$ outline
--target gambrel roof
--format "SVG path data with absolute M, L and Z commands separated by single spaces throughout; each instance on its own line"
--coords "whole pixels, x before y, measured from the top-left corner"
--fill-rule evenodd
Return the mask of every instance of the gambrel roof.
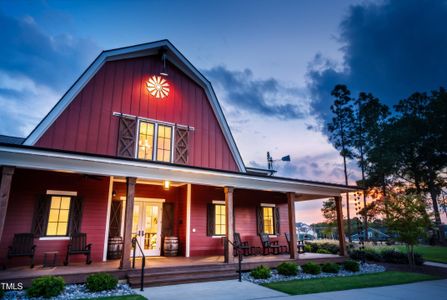
M 100 69 L 106 62 L 124 59 L 153 55 L 157 55 L 162 48 L 165 52 L 168 60 L 203 88 L 210 102 L 211 107 L 216 117 L 233 157 L 237 164 L 240 172 L 246 172 L 245 166 L 222 110 L 211 84 L 167 39 L 159 41 L 104 51 L 99 55 L 70 88 L 23 142 L 23 145 L 34 146 L 38 140 L 75 98 L 78 94 Z

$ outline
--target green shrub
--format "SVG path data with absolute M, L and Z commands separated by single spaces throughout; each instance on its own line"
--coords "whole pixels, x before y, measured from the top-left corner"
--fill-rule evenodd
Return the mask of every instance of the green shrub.
M 388 263 L 403 264 L 407 264 L 409 263 L 408 259 L 408 255 L 395 249 L 391 249 L 387 250 L 384 250 L 380 253 L 384 261 Z M 416 265 L 422 265 L 424 261 L 422 255 L 418 253 L 414 253 L 414 260 Z
M 86 280 L 86 285 L 87 289 L 93 292 L 97 292 L 107 290 L 111 290 L 116 288 L 118 281 L 115 277 L 107 273 L 96 273 L 98 274 L 93 274 L 88 276 Z
M 308 253 L 312 252 L 312 246 L 306 243 L 304 246 L 304 252 Z
M 325 254 L 330 254 L 332 253 L 327 250 L 322 248 L 319 248 L 316 253 Z
M 55 297 L 59 295 L 63 292 L 65 284 L 63 277 L 49 276 L 43 276 L 33 280 L 31 286 L 27 291 L 28 297 L 39 297 L 48 298 Z
M 350 251 L 349 255 L 351 259 L 356 260 L 361 260 L 364 258 L 363 257 L 368 261 L 380 262 L 384 260 L 383 259 L 381 253 L 378 252 L 373 249 L 365 249 L 364 251 L 358 250 L 354 250 Z
M 391 250 L 383 250 L 381 253 L 382 256 L 384 261 L 388 263 L 404 264 L 408 264 L 408 259 L 407 254 L 405 254 L 399 251 L 394 249 L 389 249 Z
M 343 265 L 344 265 L 344 269 L 348 271 L 354 272 L 358 272 L 360 269 L 360 265 L 357 261 L 351 260 L 346 260 Z
M 3 299 L 5 292 L 0 285 L 0 299 Z
M 271 272 L 270 268 L 260 265 L 251 271 L 250 275 L 254 278 L 257 279 L 267 279 L 271 277 Z
M 340 266 L 338 264 L 334 263 L 324 263 L 321 268 L 323 272 L 328 273 L 338 273 L 340 269 Z
M 317 253 L 318 250 L 321 249 L 327 250 L 330 254 L 337 254 L 339 251 L 339 246 L 336 244 L 326 242 L 320 243 L 310 242 L 306 242 L 306 245 L 309 245 L 311 250 L 310 252 Z
M 298 274 L 298 268 L 297 264 L 290 262 L 284 262 L 277 266 L 277 270 L 279 274 L 287 276 L 293 276 Z
M 317 264 L 310 262 L 301 266 L 302 269 L 304 273 L 306 273 L 316 275 L 321 273 L 321 267 Z

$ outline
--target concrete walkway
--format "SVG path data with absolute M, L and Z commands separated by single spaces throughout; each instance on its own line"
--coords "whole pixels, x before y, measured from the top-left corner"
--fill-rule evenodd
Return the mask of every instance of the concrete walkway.
M 136 291 L 150 300 L 179 300 L 177 299 L 212 300 L 250 300 L 261 299 L 290 300 L 327 300 L 332 299 L 355 300 L 374 300 L 378 299 L 391 300 L 417 300 L 426 299 L 435 300 L 447 299 L 447 279 L 442 280 L 428 281 L 409 284 L 373 288 L 369 288 L 304 295 L 292 296 L 279 292 L 254 284 L 247 282 L 240 283 L 235 280 L 200 283 L 184 284 L 180 285 L 148 288 L 147 287 L 144 292 Z
M 446 263 L 442 263 L 436 262 L 427 261 L 423 263 L 425 264 L 423 265 L 438 267 L 443 268 L 447 268 L 447 264 Z
M 221 281 L 198 283 L 182 284 L 178 285 L 157 287 L 145 288 L 143 293 L 136 289 L 136 291 L 150 300 L 177 300 L 181 299 L 202 300 L 241 300 L 258 299 L 265 298 L 270 299 L 287 296 L 289 295 L 245 281 L 239 282 L 236 280 L 229 280 L 225 281 Z

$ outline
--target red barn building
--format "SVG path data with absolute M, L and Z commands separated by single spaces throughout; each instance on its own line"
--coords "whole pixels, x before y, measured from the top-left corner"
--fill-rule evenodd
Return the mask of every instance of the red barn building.
M 120 268 L 127 270 L 131 267 L 132 238 L 136 238 L 145 257 L 164 256 L 163 240 L 178 241 L 178 256 L 186 258 L 220 256 L 233 257 L 233 246 L 224 247 L 223 236 L 233 244 L 235 232 L 250 245 L 249 253 L 261 247 L 260 234 L 264 234 L 286 246 L 285 233 L 295 233 L 295 202 L 330 197 L 334 197 L 338 206 L 339 226 L 342 230 L 341 199 L 339 194 L 356 189 L 349 186 L 270 176 L 265 172 L 245 167 L 210 82 L 167 40 L 102 52 L 26 139 L 2 137 L 0 147 L 0 164 L 2 168 L 0 188 L 0 262 L 10 267 L 29 264 L 27 256 L 7 259 L 9 246 L 13 245 L 15 236 L 20 233 L 33 234 L 35 264 L 42 264 L 46 252 L 57 252 L 57 265 L 65 258 L 70 238 L 79 233 L 86 233 L 87 243 L 91 243 L 91 259 L 94 263 L 107 261 L 113 249 L 121 249 L 114 242 L 123 240 Z M 83 262 L 84 256 L 70 256 L 70 263 Z M 289 251 L 291 259 L 298 257 L 296 251 Z M 291 234 L 291 244 L 296 244 L 296 234 Z M 342 237 L 340 254 L 345 255 Z

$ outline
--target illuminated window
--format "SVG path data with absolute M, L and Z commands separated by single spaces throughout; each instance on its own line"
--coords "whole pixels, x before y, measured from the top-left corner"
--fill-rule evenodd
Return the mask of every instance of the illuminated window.
M 217 235 L 225 235 L 226 233 L 226 220 L 225 209 L 225 205 L 222 205 L 218 204 L 216 205 L 215 206 L 215 230 L 214 234 Z
M 170 126 L 158 125 L 157 144 L 157 161 L 170 162 L 171 160 L 171 149 L 172 133 L 172 129 Z
M 138 153 L 138 158 L 152 160 L 153 158 L 153 153 L 154 133 L 154 129 L 155 127 L 153 123 L 145 122 L 140 122 L 139 132 Z
M 48 223 L 46 235 L 49 236 L 66 236 L 68 232 L 68 224 L 70 208 L 71 197 L 61 196 L 51 196 L 50 210 L 48 219 Z
M 163 125 L 161 124 L 148 122 L 144 121 L 140 121 L 139 126 L 138 142 L 138 146 L 137 157 L 141 159 L 154 160 L 166 162 L 171 162 L 172 146 L 171 148 L 172 140 L 172 126 Z
M 275 234 L 273 211 L 274 208 L 272 207 L 262 207 L 263 213 L 264 233 L 272 235 Z

